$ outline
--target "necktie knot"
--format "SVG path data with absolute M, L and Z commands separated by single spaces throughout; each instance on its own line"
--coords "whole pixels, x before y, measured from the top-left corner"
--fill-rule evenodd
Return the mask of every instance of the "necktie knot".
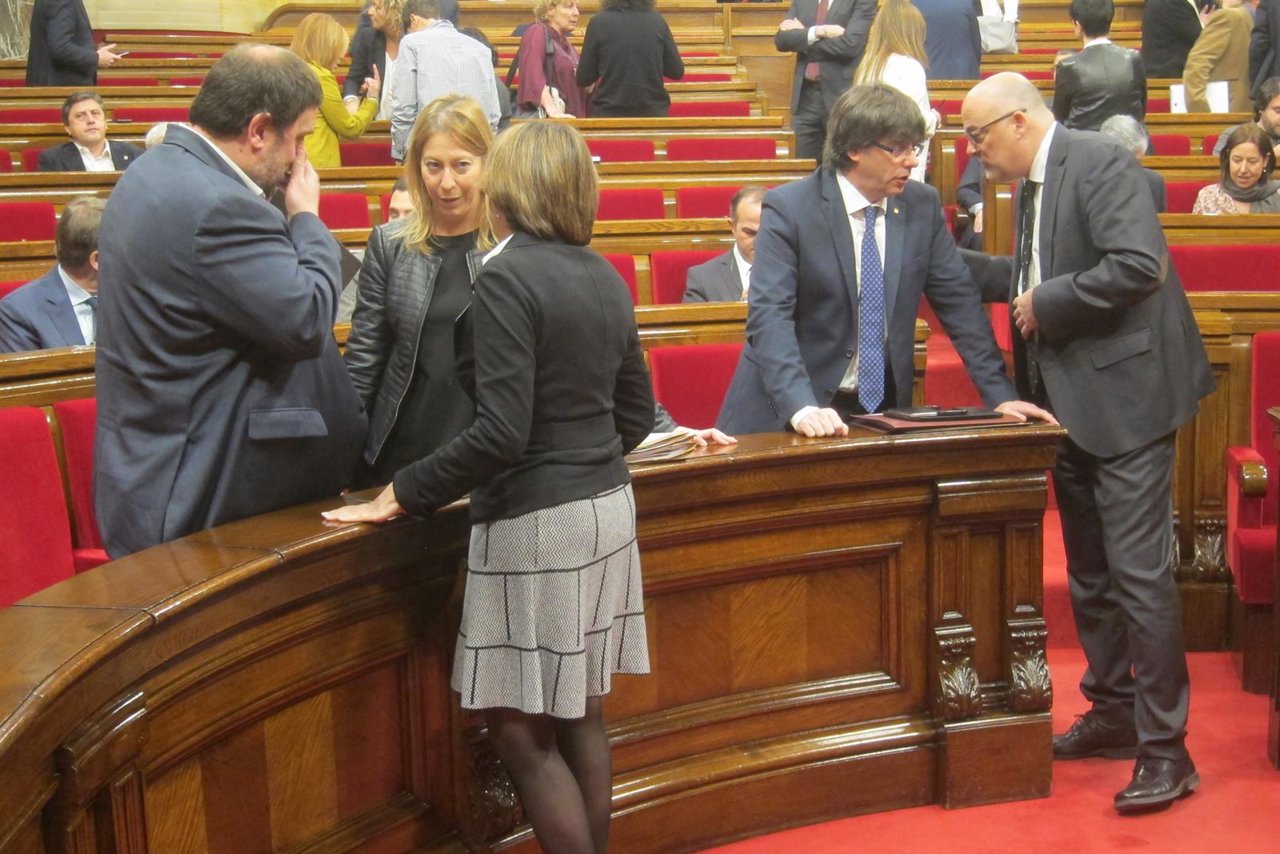
M 878 207 L 874 205 L 868 205 L 864 210 L 864 217 L 866 226 L 868 229 L 875 228 L 876 218 L 880 211 Z
M 87 298 L 87 303 L 91 311 L 96 312 L 97 307 L 98 303 L 98 298 L 96 295 L 92 295 Z

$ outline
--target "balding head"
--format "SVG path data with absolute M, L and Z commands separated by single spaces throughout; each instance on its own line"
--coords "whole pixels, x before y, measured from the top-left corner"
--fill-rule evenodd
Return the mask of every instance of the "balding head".
M 986 79 L 975 86 L 964 99 L 961 114 L 971 151 L 979 156 L 989 180 L 1010 181 L 1026 177 L 1035 154 L 1054 119 L 1035 86 L 1022 75 L 1011 72 L 1003 72 Z

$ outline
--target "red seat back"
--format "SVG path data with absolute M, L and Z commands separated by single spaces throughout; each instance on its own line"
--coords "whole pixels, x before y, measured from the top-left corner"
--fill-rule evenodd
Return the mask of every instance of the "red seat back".
M 1170 245 L 1170 257 L 1186 291 L 1239 291 L 1272 292 L 1280 291 L 1280 280 L 1275 272 L 1280 269 L 1280 244 L 1238 244 L 1234 245 Z M 1280 374 L 1280 362 L 1275 369 Z
M 668 141 L 666 148 L 668 161 L 738 160 L 760 160 L 776 158 L 776 144 L 772 139 L 765 137 L 700 137 L 696 138 L 675 138 Z
M 91 397 L 57 402 L 52 406 L 60 428 L 75 527 L 75 545 L 79 548 L 102 549 L 102 540 L 94 508 L 93 491 L 94 442 L 96 422 L 96 398 Z
M 727 344 L 708 344 L 660 347 L 649 350 L 650 367 L 654 394 L 680 425 L 698 429 L 713 427 L 737 366 L 743 345 L 739 343 Z
M 0 109 L 0 124 L 37 123 L 44 123 L 63 124 L 60 108 L 49 108 L 14 108 Z
M 1149 98 L 1147 104 L 1146 112 L 1149 114 L 1154 113 L 1170 113 L 1170 99 L 1166 97 L 1160 98 Z
M 746 101 L 682 101 L 671 103 L 668 116 L 675 117 L 744 117 L 750 115 L 750 103 Z
M 1202 144 L 1202 153 L 1207 156 L 1212 156 L 1220 134 L 1209 134 L 1204 137 Z
M 9 281 L 5 282 L 0 282 L 0 300 L 7 296 L 15 290 L 28 282 L 23 281 Z
M 587 146 L 592 156 L 600 158 L 600 162 L 648 162 L 656 159 L 653 141 L 636 139 L 587 139 Z
M 1268 408 L 1280 406 L 1280 332 L 1255 333 L 1251 344 L 1250 423 L 1250 444 L 1262 457 L 1268 470 L 1268 487 L 1263 500 L 1263 525 L 1277 525 L 1277 493 L 1280 483 L 1279 471 L 1280 455 L 1273 440 L 1273 425 L 1267 413 Z
M 638 288 L 634 255 L 626 254 L 604 254 L 603 256 L 617 271 L 627 285 L 630 292 L 633 304 L 638 304 Z
M 159 85 L 159 79 L 152 77 L 135 77 L 115 76 L 101 75 L 97 82 L 97 86 L 154 86 Z
M 22 169 L 26 172 L 34 172 L 38 171 L 38 165 L 39 157 L 44 149 L 37 147 L 29 147 L 22 149 L 21 154 Z
M 362 193 L 322 193 L 319 202 L 319 215 L 323 222 L 331 229 L 356 228 L 368 228 L 370 224 L 368 201 Z
M 733 196 L 737 193 L 739 186 L 714 186 L 682 187 L 676 188 L 676 217 L 681 218 L 705 218 L 728 217 Z
M 599 208 L 597 214 L 597 220 L 665 219 L 665 204 L 662 190 L 658 188 L 607 188 L 600 191 Z
M 4 544 L 0 551 L 0 608 L 74 575 L 71 537 L 59 467 L 51 433 L 44 412 L 34 407 L 0 408 L 0 446 L 5 449 L 5 463 L 0 468 L 0 541 Z
M 127 106 L 112 110 L 112 117 L 114 121 L 123 122 L 147 122 L 151 123 L 172 121 L 181 122 L 188 121 L 189 106 Z
M 1153 154 L 1159 156 L 1188 156 L 1191 152 L 1191 144 L 1188 136 L 1180 134 L 1151 134 L 1150 139 Z
M 54 240 L 57 220 L 53 204 L 49 202 L 2 202 L 0 206 L 0 241 L 25 241 Z
M 714 250 L 679 250 L 657 251 L 650 254 L 651 277 L 653 300 L 654 304 L 675 304 L 683 302 L 688 270 L 723 253 L 724 249 Z
M 390 145 L 384 141 L 339 141 L 340 161 L 343 167 L 364 166 L 394 166 L 395 163 L 391 156 Z
M 1183 181 L 1166 182 L 1167 213 L 1177 213 L 1188 214 L 1192 212 L 1199 190 L 1205 186 L 1205 182 Z

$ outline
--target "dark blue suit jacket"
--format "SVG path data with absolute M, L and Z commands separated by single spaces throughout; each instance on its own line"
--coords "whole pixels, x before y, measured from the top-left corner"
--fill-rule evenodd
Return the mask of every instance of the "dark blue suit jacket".
M 0 302 L 0 353 L 18 352 L 84 345 L 85 341 L 65 286 L 56 267 L 45 275 L 16 290 Z
M 58 146 L 42 151 L 38 159 L 38 171 L 66 172 L 71 171 L 85 171 L 84 162 L 74 142 L 69 141 Z M 117 171 L 123 171 L 138 157 L 144 153 L 144 149 L 126 142 L 108 140 L 107 144 L 110 150 L 114 166 Z
M 716 424 L 729 433 L 780 431 L 803 406 L 828 406 L 857 348 L 857 291 L 852 234 L 834 171 L 825 166 L 808 177 L 769 191 L 765 196 L 749 298 L 747 342 Z M 891 405 L 911 405 L 915 324 L 921 297 L 925 295 L 962 358 L 985 403 L 992 406 L 1016 397 L 975 286 L 945 224 L 937 191 L 924 184 L 909 181 L 903 194 L 888 200 L 884 262 L 889 361 L 897 396 Z
M 977 18 L 979 8 L 975 0 L 913 0 L 926 22 L 925 45 L 928 62 L 926 70 L 929 80 L 976 80 L 979 76 L 981 56 L 981 40 Z
M 97 82 L 98 59 L 91 25 L 83 0 L 35 0 L 30 23 L 30 41 L 26 71 L 26 85 L 31 86 L 88 86 Z
M 336 345 L 332 328 L 342 285 L 339 246 L 317 215 L 301 212 L 287 222 L 283 213 L 253 193 L 205 141 L 189 129 L 171 126 L 165 140 L 122 175 L 108 201 L 98 240 L 102 263 L 97 345 L 96 509 L 108 553 L 117 557 L 212 526 L 310 500 L 336 496 L 349 482 L 368 424 Z

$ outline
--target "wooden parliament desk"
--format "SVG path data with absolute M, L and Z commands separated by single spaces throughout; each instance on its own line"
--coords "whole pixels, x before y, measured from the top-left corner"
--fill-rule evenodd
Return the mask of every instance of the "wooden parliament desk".
M 1058 428 L 1031 425 L 887 437 L 861 431 L 844 440 L 808 440 L 780 433 L 744 437 L 739 445 L 636 470 L 635 483 L 652 675 L 617 678 L 606 705 L 614 766 L 614 848 L 628 852 L 673 852 L 846 815 L 931 803 L 955 807 L 1049 795 L 1051 682 L 1046 665 L 1041 578 L 1041 523 Z M 100 852 L 389 851 L 536 851 L 508 778 L 489 747 L 480 716 L 460 711 L 449 681 L 468 531 L 465 506 L 382 526 L 325 527 L 318 514 L 332 499 L 222 526 L 104 565 L 0 611 L 0 853 Z

